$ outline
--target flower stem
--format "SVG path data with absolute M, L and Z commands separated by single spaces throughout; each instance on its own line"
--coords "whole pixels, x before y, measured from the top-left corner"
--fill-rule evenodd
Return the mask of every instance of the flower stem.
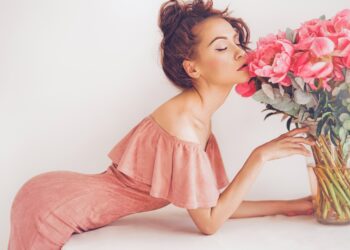
M 334 204 L 337 212 L 339 216 L 340 217 L 344 217 L 343 211 L 342 211 L 340 206 L 339 203 L 338 198 L 337 200 L 336 194 L 334 190 L 333 184 L 331 183 L 330 182 L 330 187 L 329 187 L 330 189 L 329 190 Z

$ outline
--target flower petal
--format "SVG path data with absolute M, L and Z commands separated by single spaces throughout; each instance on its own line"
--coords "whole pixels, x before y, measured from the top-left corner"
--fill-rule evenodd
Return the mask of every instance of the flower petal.
M 330 54 L 334 51 L 335 45 L 332 40 L 326 37 L 316 37 L 312 43 L 310 47 L 310 51 L 317 57 L 319 57 Z

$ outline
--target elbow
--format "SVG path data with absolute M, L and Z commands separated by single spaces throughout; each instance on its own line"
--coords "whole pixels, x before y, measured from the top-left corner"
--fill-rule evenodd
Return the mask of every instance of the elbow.
M 201 209 L 188 210 L 192 219 L 196 226 L 199 232 L 204 235 L 211 235 L 215 233 L 219 227 L 219 222 L 218 224 L 211 214 L 211 210 L 207 208 L 203 209 L 204 208 L 199 208 Z
M 212 235 L 216 232 L 212 231 L 201 231 L 202 234 L 207 236 Z
M 201 230 L 199 231 L 204 235 L 212 235 L 216 233 L 217 232 L 217 228 L 211 225 L 212 226 L 208 226 L 204 228 Z
M 205 230 L 201 231 L 202 234 L 208 236 L 208 235 L 212 235 L 216 233 L 216 231 L 214 230 L 206 230 L 204 231 Z

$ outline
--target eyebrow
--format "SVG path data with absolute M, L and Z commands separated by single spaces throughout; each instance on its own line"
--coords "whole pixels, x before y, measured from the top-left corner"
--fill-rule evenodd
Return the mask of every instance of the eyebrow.
M 225 36 L 217 36 L 219 37 L 215 37 L 208 45 L 208 47 L 215 41 L 218 39 L 227 39 L 225 40 L 229 39 Z M 233 36 L 234 39 L 237 35 L 238 37 L 238 33 L 235 33 Z

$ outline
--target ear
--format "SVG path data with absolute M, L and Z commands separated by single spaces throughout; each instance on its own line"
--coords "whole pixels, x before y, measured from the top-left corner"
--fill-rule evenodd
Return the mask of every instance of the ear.
M 182 64 L 184 69 L 189 76 L 193 78 L 199 78 L 200 74 L 200 72 L 197 68 L 194 62 L 190 61 L 185 59 Z

